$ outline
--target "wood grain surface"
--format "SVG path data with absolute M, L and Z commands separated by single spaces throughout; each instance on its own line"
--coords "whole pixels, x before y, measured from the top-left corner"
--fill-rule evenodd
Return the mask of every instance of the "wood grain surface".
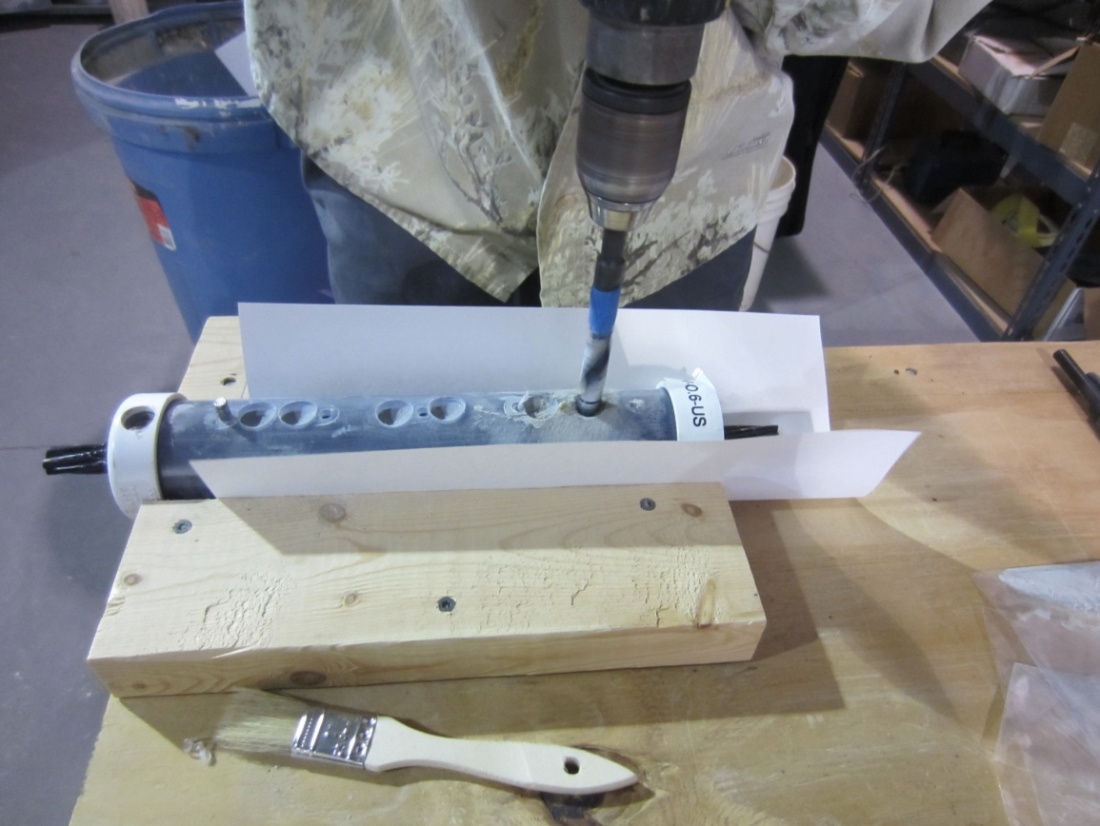
M 218 692 L 241 686 L 272 688 L 360 685 L 388 682 L 739 661 L 751 658 L 765 626 L 760 601 L 721 484 L 499 491 L 469 491 L 171 502 L 144 507 L 136 520 L 89 657 L 90 666 L 116 696 Z
M 643 782 L 633 789 L 586 801 L 553 801 L 420 769 L 359 777 L 218 753 L 215 766 L 203 766 L 179 749 L 183 738 L 209 736 L 223 699 L 218 695 L 110 700 L 74 825 L 210 823 L 246 824 L 361 823 L 674 824 L 1004 824 L 991 757 L 1000 715 L 999 691 L 972 572 L 1100 557 L 1100 442 L 1054 369 L 1048 344 L 1022 343 L 838 349 L 827 351 L 833 427 L 908 427 L 924 433 L 876 492 L 862 500 L 734 503 L 733 510 L 769 621 L 757 653 L 749 663 L 414 683 L 297 692 L 329 702 L 388 714 L 450 736 L 513 737 L 595 747 L 632 762 Z M 1068 346 L 1085 369 L 1100 370 L 1100 343 Z M 229 335 L 219 349 L 217 377 L 234 358 Z

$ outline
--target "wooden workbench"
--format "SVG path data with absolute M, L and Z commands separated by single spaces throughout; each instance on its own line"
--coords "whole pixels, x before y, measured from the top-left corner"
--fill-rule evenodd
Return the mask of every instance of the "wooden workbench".
M 863 500 L 736 503 L 732 506 L 769 621 L 756 658 L 749 663 L 317 690 L 302 695 L 390 714 L 446 735 L 523 738 L 597 747 L 635 764 L 644 781 L 634 789 L 608 795 L 590 811 L 420 769 L 350 779 L 336 772 L 253 762 L 220 752 L 211 768 L 183 754 L 182 738 L 208 735 L 221 701 L 217 695 L 111 700 L 73 825 L 338 823 L 861 824 L 877 823 L 998 824 L 1004 821 L 991 755 L 1000 715 L 999 692 L 972 571 L 1100 558 L 1100 442 L 1052 367 L 1051 344 L 1021 343 L 836 349 L 826 352 L 834 428 L 877 427 L 921 430 L 923 435 L 875 493 Z M 200 342 L 182 390 L 195 399 L 246 389 L 235 320 L 214 320 Z M 1100 342 L 1070 345 L 1085 369 L 1100 371 Z

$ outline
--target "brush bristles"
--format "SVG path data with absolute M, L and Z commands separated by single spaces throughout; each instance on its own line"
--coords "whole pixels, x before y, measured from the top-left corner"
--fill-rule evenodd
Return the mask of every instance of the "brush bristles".
M 219 721 L 214 740 L 220 746 L 232 751 L 289 755 L 299 720 L 310 707 L 308 703 L 294 698 L 257 690 L 242 689 L 232 694 Z

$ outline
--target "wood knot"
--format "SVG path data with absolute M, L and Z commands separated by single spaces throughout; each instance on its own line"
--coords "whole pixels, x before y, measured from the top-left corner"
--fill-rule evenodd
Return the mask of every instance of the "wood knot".
M 347 511 L 343 506 L 337 503 L 327 503 L 319 508 L 319 516 L 325 521 L 335 524 L 344 520 L 347 515 Z
M 359 592 L 349 592 L 342 597 L 342 604 L 346 607 L 351 607 L 360 602 L 361 598 Z
M 326 680 L 326 676 L 322 673 L 315 671 L 304 670 L 292 673 L 289 677 L 290 682 L 297 686 L 308 687 L 317 686 L 323 684 Z
M 703 510 L 695 504 L 689 503 L 683 503 L 681 506 L 681 510 L 687 515 L 691 517 L 698 517 L 703 514 Z
M 131 573 L 124 576 L 122 582 L 128 586 L 134 586 L 138 584 L 143 580 L 140 574 L 135 573 Z

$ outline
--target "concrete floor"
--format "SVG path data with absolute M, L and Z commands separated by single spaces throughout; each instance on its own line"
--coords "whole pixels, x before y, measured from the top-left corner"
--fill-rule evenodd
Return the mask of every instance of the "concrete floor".
M 139 390 L 173 390 L 186 366 L 191 345 L 108 139 L 95 128 L 74 97 L 68 63 L 82 41 L 99 27 L 72 23 L 17 30 L 0 23 L 0 215 L 0 386 L 4 390 L 0 410 L 0 534 L 0 814 L 0 824 L 66 824 L 80 789 L 107 695 L 83 663 L 130 528 L 116 508 L 102 477 L 46 477 L 40 468 L 45 447 L 103 441 L 105 423 L 122 398 Z
M 114 506 L 103 478 L 45 476 L 39 467 L 45 447 L 102 440 L 105 425 L 118 402 L 130 393 L 173 389 L 182 375 L 192 348 L 110 143 L 91 122 L 73 95 L 68 66 L 80 43 L 101 26 L 70 21 L 32 27 L 0 18 L 0 338 L 4 346 L 0 367 L 0 538 L 0 824 L 66 824 L 79 791 L 107 697 L 83 663 L 130 528 Z M 974 337 L 875 217 L 830 158 L 821 151 L 814 176 L 806 228 L 800 237 L 778 241 L 758 297 L 757 310 L 821 314 L 826 345 L 966 341 Z
M 976 341 L 976 337 L 859 195 L 853 184 L 825 151 L 819 147 L 814 166 L 805 226 L 798 236 L 776 240 L 753 307 L 753 311 L 820 315 L 824 346 L 850 346 L 898 343 L 912 344 Z

